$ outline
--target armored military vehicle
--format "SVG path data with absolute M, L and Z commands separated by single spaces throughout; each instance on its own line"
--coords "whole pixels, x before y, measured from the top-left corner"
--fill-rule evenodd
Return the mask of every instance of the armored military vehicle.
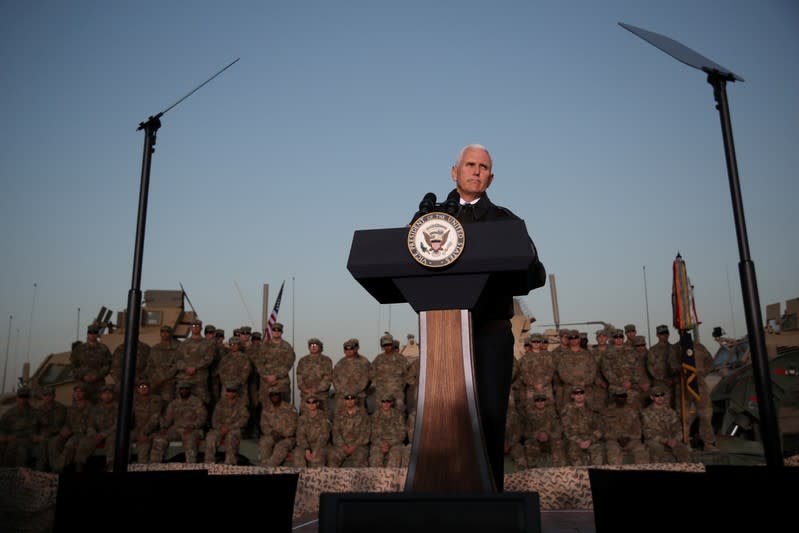
M 160 326 L 165 325 L 171 326 L 177 338 L 186 338 L 190 330 L 190 324 L 196 317 L 194 310 L 187 311 L 184 306 L 185 294 L 183 290 L 145 290 L 141 314 L 139 340 L 151 346 L 160 342 Z M 57 400 L 69 405 L 71 401 L 72 388 L 75 382 L 70 362 L 71 351 L 49 354 L 29 379 L 23 378 L 27 385 L 35 389 L 47 386 L 55 387 Z M 125 337 L 126 311 L 117 312 L 116 322 L 111 322 L 113 312 L 103 307 L 93 322 L 100 330 L 100 341 L 107 345 L 111 353 L 124 342 Z
M 714 424 L 717 434 L 725 437 L 723 449 L 732 452 L 762 454 L 760 419 L 751 358 L 746 338 L 730 340 L 721 336 L 722 331 L 715 331 L 714 335 L 721 346 L 716 355 L 717 367 L 710 379 L 716 382 L 711 393 L 714 409 Z M 783 313 L 779 303 L 768 305 L 766 311 L 765 340 L 771 378 L 773 400 L 782 439 L 782 447 L 785 457 L 799 453 L 799 322 L 799 297 L 787 301 Z

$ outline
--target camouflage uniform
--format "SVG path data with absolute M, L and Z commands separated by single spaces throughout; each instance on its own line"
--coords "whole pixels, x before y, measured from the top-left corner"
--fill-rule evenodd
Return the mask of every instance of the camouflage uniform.
M 79 472 L 99 445 L 103 444 L 103 452 L 106 458 L 106 468 L 110 468 L 113 463 L 117 423 L 118 405 L 113 399 L 113 385 L 106 385 L 101 390 L 101 400 L 91 408 L 87 433 L 79 442 L 75 458 L 76 465 Z M 108 402 L 103 398 L 105 390 L 111 395 Z
M 615 393 L 625 392 L 628 396 L 628 403 L 640 411 L 642 404 L 640 394 L 640 390 L 637 386 L 640 378 L 636 356 L 632 349 L 625 346 L 613 345 L 606 351 L 601 362 L 601 370 L 608 383 L 608 404 L 612 402 Z
M 519 362 L 519 380 L 521 385 L 520 390 L 521 395 L 519 407 L 523 413 L 527 413 L 532 407 L 533 399 L 536 393 L 543 393 L 550 401 L 554 401 L 553 382 L 556 368 L 554 359 L 551 353 L 545 350 L 533 350 L 525 352 Z M 530 341 L 534 339 L 540 342 L 541 336 L 531 336 Z
M 570 349 L 561 351 L 559 358 L 556 361 L 556 371 L 563 385 L 560 390 L 561 392 L 557 394 L 558 405 L 562 410 L 564 405 L 568 403 L 569 391 L 573 386 L 578 385 L 584 387 L 586 392 L 586 401 L 590 403 L 597 371 L 593 356 L 589 351 L 578 346 L 578 348 L 570 347 Z
M 176 364 L 177 373 L 176 377 L 178 382 L 190 382 L 193 386 L 193 394 L 207 405 L 210 401 L 209 382 L 209 367 L 213 361 L 216 349 L 214 345 L 202 337 L 192 337 L 181 343 Z
M 641 405 L 643 406 L 648 405 L 649 401 L 648 395 L 651 385 L 651 378 L 648 372 L 647 367 L 648 351 L 646 347 L 646 339 L 642 336 L 635 336 L 633 340 L 633 352 L 635 356 L 636 366 L 638 376 L 638 381 L 637 388 L 639 392 Z
M 385 334 L 381 339 L 381 345 L 391 346 L 391 350 L 382 352 L 375 357 L 371 364 L 370 373 L 370 379 L 374 388 L 374 398 L 378 399 L 392 395 L 395 399 L 395 409 L 404 413 L 406 408 L 404 399 L 406 379 L 407 361 L 398 351 L 393 349 L 393 337 Z
M 331 433 L 331 424 L 324 411 L 318 409 L 313 411 L 306 411 L 298 417 L 296 436 L 297 446 L 293 453 L 293 459 L 296 467 L 323 467 L 326 462 Z M 313 453 L 313 457 L 310 461 L 306 459 L 305 452 Z
M 412 410 L 408 415 L 406 423 L 408 442 L 404 447 L 402 462 L 402 467 L 409 467 L 415 429 L 416 415 L 416 410 Z
M 162 402 L 162 407 L 164 407 L 176 397 L 176 388 L 177 362 L 181 345 L 176 339 L 170 337 L 168 341 L 163 341 L 158 343 L 151 348 L 150 355 L 150 359 L 148 363 L 148 378 L 150 382 L 152 394 L 161 398 Z M 171 328 L 167 329 L 171 334 Z
M 33 436 L 39 433 L 39 419 L 37 409 L 30 405 L 30 393 L 26 390 L 20 390 L 17 394 L 16 404 L 0 417 L 0 466 L 13 467 L 27 467 L 32 454 Z
M 86 399 L 93 404 L 97 401 L 100 388 L 105 384 L 104 378 L 111 372 L 112 354 L 106 345 L 99 342 L 94 343 L 86 342 L 76 345 L 71 354 L 70 361 L 73 368 L 73 375 L 79 383 L 85 386 Z
M 523 430 L 525 454 L 525 461 L 528 468 L 550 466 L 547 462 L 548 457 L 551 461 L 551 466 L 558 467 L 566 466 L 566 460 L 561 421 L 553 404 L 544 394 L 539 395 L 544 401 L 526 413 Z
M 717 450 L 715 445 L 716 439 L 712 424 L 712 420 L 713 410 L 710 395 L 710 389 L 705 378 L 713 369 L 713 358 L 704 345 L 697 341 L 694 341 L 694 355 L 698 387 L 700 397 L 697 401 L 689 394 L 685 393 L 686 403 L 686 409 L 689 413 L 694 407 L 699 421 L 698 426 L 699 437 L 702 439 L 705 451 Z
M 357 404 L 362 406 L 365 405 L 365 401 L 366 390 L 369 384 L 370 364 L 367 359 L 355 351 L 353 356 L 347 355 L 338 361 L 335 365 L 332 372 L 332 381 L 335 392 L 335 407 L 336 411 L 344 408 L 344 397 L 351 394 L 357 398 Z
M 346 408 L 336 413 L 332 430 L 332 445 L 328 454 L 327 465 L 334 467 L 340 467 L 348 456 L 352 458 L 352 467 L 365 467 L 368 463 L 368 445 L 370 438 L 370 423 L 369 416 L 364 408 L 353 406 L 351 410 Z M 352 451 L 348 454 L 344 447 L 351 447 Z
M 653 462 L 671 462 L 675 459 L 681 462 L 690 462 L 690 450 L 682 443 L 680 423 L 676 412 L 665 404 L 659 406 L 654 403 L 642 411 L 642 425 L 644 440 Z M 673 446 L 668 446 L 669 441 L 673 442 Z
M 374 467 L 400 468 L 402 461 L 406 431 L 406 423 L 405 416 L 393 407 L 389 410 L 378 409 L 370 416 L 371 446 L 369 452 L 369 466 Z
M 145 394 L 137 392 L 134 397 L 133 402 L 133 427 L 131 431 L 131 440 L 135 442 L 137 455 L 137 463 L 150 463 L 152 445 L 154 437 L 157 433 L 162 412 L 162 403 L 161 398 L 148 392 Z
M 509 400 L 505 429 L 505 454 L 510 456 L 517 468 L 524 469 L 528 467 L 522 442 L 523 436 L 523 419 L 516 407 L 512 393 Z
M 170 402 L 160 422 L 161 429 L 158 435 L 154 438 L 151 456 L 151 462 L 162 462 L 170 440 L 180 440 L 184 450 L 187 463 L 196 463 L 199 442 L 203 437 L 203 431 L 207 418 L 207 410 L 202 400 L 192 394 L 186 398 L 178 397 Z
M 332 360 L 327 356 L 323 354 L 320 342 L 320 351 L 316 354 L 310 353 L 299 359 L 296 371 L 297 383 L 300 390 L 300 398 L 302 403 L 301 412 L 305 410 L 305 401 L 311 396 L 315 397 L 321 401 L 320 407 L 324 410 L 327 409 L 327 400 L 329 396 L 329 391 L 332 381 L 332 373 L 333 367 Z M 318 341 L 318 339 L 311 339 L 310 344 L 314 341 Z
M 647 368 L 648 372 L 653 379 L 652 385 L 662 387 L 666 395 L 666 404 L 674 408 L 675 405 L 673 392 L 675 383 L 674 375 L 679 365 L 680 358 L 681 358 L 679 345 L 669 343 L 667 339 L 663 342 L 658 342 L 650 347 L 647 356 Z M 659 330 L 663 326 L 657 326 Z
M 280 391 L 283 402 L 291 403 L 291 384 L 289 375 L 296 359 L 296 354 L 291 344 L 282 339 L 276 343 L 274 338 L 261 344 L 259 351 L 251 357 L 260 379 L 259 387 L 260 391 L 260 404 L 265 405 L 269 402 L 268 393 L 272 391 Z M 273 376 L 273 383 L 266 377 Z
M 232 349 L 225 355 L 221 359 L 218 365 L 218 372 L 220 380 L 222 384 L 232 383 L 247 384 L 252 370 L 251 361 L 243 352 Z M 239 396 L 243 401 L 247 401 L 247 391 L 243 389 Z
M 259 460 L 261 465 L 273 467 L 280 466 L 291 452 L 295 445 L 298 422 L 298 416 L 296 410 L 289 403 L 282 401 L 277 405 L 268 401 L 263 405 L 260 420 L 261 437 L 259 441 Z M 279 394 L 280 391 L 273 391 Z
M 594 407 L 598 409 L 604 408 L 608 403 L 608 382 L 601 370 L 601 362 L 604 356 L 607 352 L 609 348 L 607 341 L 607 331 L 603 329 L 595 332 L 597 343 L 589 350 L 593 356 L 597 371 L 592 394 L 591 402 Z
M 407 393 L 408 409 L 409 413 L 415 412 L 418 402 L 418 397 L 420 378 L 420 373 L 421 357 L 419 356 L 413 358 L 406 370 L 406 382 L 408 386 Z
M 649 462 L 649 456 L 645 447 L 642 442 L 641 416 L 639 411 L 625 403 L 620 407 L 616 405 L 609 406 L 604 413 L 604 437 L 608 464 L 617 465 L 623 464 L 625 452 L 633 455 L 634 464 L 645 464 Z
M 65 426 L 59 434 L 50 441 L 49 448 L 50 464 L 55 473 L 61 472 L 64 468 L 77 462 L 76 455 L 80 441 L 88 434 L 89 428 L 92 404 L 84 398 L 78 402 L 73 400 L 73 404 L 68 407 Z
M 141 379 L 145 379 L 150 355 L 151 347 L 144 342 L 138 341 L 135 370 L 135 375 L 132 382 L 136 383 Z M 110 373 L 115 385 L 115 391 L 118 395 L 121 389 L 122 375 L 122 370 L 124 357 L 125 343 L 123 342 L 113 351 Z
M 35 462 L 35 469 L 43 471 L 48 469 L 49 465 L 48 443 L 55 437 L 56 437 L 65 424 L 67 415 L 67 407 L 60 402 L 54 400 L 54 391 L 52 389 L 43 394 L 43 397 L 49 394 L 49 400 L 42 401 L 37 409 L 36 414 L 38 418 L 38 433 L 33 436 L 34 446 L 32 452 Z
M 586 464 L 586 459 L 590 465 L 601 465 L 603 461 L 602 445 L 600 440 L 602 436 L 600 415 L 586 405 L 580 406 L 572 402 L 564 407 L 561 413 L 561 418 L 564 436 L 567 443 L 567 454 L 571 465 L 578 466 Z M 583 448 L 580 443 L 591 442 L 587 447 Z
M 249 418 L 248 406 L 245 400 L 237 396 L 242 387 L 238 385 L 233 389 L 237 392 L 236 396 L 226 396 L 220 399 L 214 409 L 211 422 L 212 429 L 206 434 L 204 463 L 215 463 L 217 447 L 225 446 L 225 457 L 224 464 L 233 465 L 237 464 L 237 456 L 240 446 L 242 435 L 242 431 Z

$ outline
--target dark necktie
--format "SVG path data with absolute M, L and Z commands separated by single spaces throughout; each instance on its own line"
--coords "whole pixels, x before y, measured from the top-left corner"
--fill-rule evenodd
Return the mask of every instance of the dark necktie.
M 474 208 L 472 204 L 462 204 L 461 207 L 460 212 L 457 218 L 462 222 L 474 222 L 475 220 L 474 212 Z

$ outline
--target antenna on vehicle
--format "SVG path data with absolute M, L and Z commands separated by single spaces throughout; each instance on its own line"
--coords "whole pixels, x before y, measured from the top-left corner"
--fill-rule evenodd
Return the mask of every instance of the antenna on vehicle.
M 180 287 L 184 297 L 189 305 L 189 306 L 194 313 L 196 319 L 197 317 L 198 319 L 198 315 L 187 294 L 181 282 L 179 282 Z
M 128 305 L 126 313 L 125 344 L 121 378 L 120 396 L 114 456 L 114 473 L 127 473 L 130 440 L 130 430 L 133 406 L 133 392 L 141 308 L 142 295 L 140 290 L 142 257 L 144 241 L 151 161 L 156 141 L 156 134 L 161 125 L 160 118 L 176 106 L 237 62 L 237 58 L 163 111 L 140 123 L 137 129 L 145 132 L 135 244 L 132 281 L 131 288 L 128 294 Z

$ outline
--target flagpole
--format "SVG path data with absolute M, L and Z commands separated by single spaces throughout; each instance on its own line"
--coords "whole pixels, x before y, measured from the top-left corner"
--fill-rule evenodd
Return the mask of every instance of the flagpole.
M 643 269 L 643 277 L 645 297 L 645 305 L 647 321 L 647 345 L 652 345 L 651 335 L 650 316 L 649 312 L 648 299 L 647 280 L 646 275 L 646 267 L 644 264 Z
M 295 311 L 296 307 L 295 304 L 295 276 L 292 276 L 292 305 L 291 328 L 291 343 L 293 348 L 294 346 L 296 351 L 295 336 Z M 293 404 L 295 399 L 296 381 L 296 360 L 292 367 L 291 394 L 292 402 Z

